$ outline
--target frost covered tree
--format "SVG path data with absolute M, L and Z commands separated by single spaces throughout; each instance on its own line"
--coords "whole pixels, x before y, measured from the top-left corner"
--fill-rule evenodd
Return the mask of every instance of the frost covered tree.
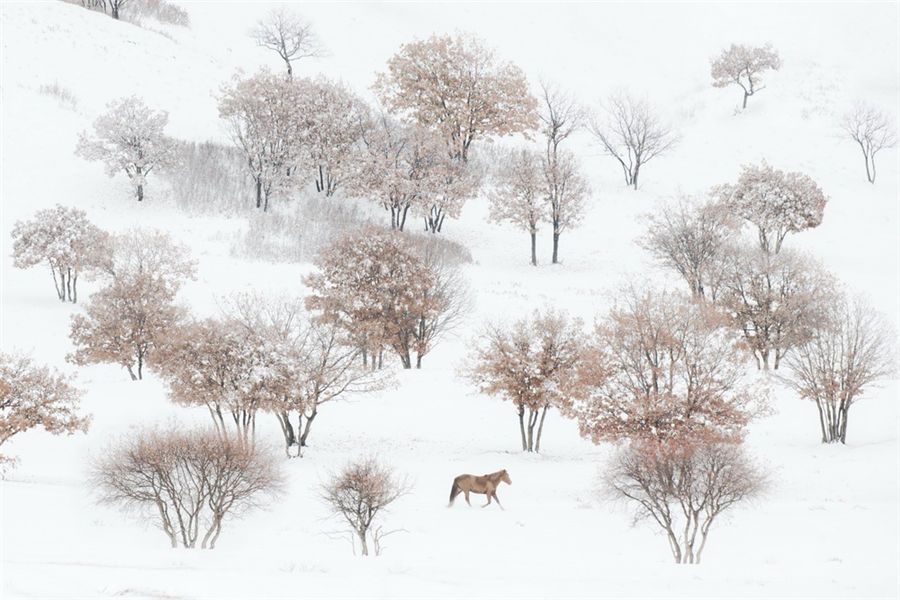
M 529 233 L 531 240 L 531 265 L 537 265 L 536 250 L 536 240 L 539 222 L 549 219 L 544 206 L 545 200 L 545 183 L 542 158 L 540 153 L 523 149 L 518 151 L 514 151 L 503 157 L 499 166 L 496 184 L 488 197 L 490 205 L 489 219 L 495 222 L 508 221 L 516 227 Z
M 331 197 L 342 184 L 353 176 L 359 160 L 361 140 L 364 132 L 372 128 L 370 110 L 362 99 L 341 83 L 320 78 L 299 82 L 304 89 L 303 104 L 295 108 L 303 122 L 301 126 L 304 161 L 314 174 L 316 190 Z
M 818 412 L 823 443 L 846 443 L 849 410 L 878 380 L 889 377 L 896 372 L 896 350 L 892 328 L 885 317 L 861 299 L 842 298 L 828 305 L 826 314 L 807 339 L 796 346 L 785 362 L 791 371 L 785 380 L 801 397 L 816 404 Z
M 781 60 L 777 52 L 768 44 L 761 47 L 755 47 L 733 44 L 727 49 L 722 51 L 719 57 L 711 61 L 711 73 L 714 87 L 726 87 L 730 85 L 738 85 L 744 91 L 742 109 L 746 108 L 748 98 L 765 87 L 762 84 L 762 73 L 769 70 L 779 70 L 781 66 Z
M 219 99 L 219 116 L 226 122 L 233 141 L 238 149 L 243 153 L 249 173 L 256 185 L 256 207 L 266 211 L 272 194 L 285 193 L 293 181 L 295 172 L 300 162 L 304 137 L 302 115 L 299 108 L 306 104 L 306 96 L 304 88 L 291 79 L 264 70 L 244 79 L 236 78 L 231 85 L 224 88 Z
M 77 302 L 77 282 L 80 274 L 95 269 L 104 259 L 107 252 L 108 234 L 90 222 L 83 210 L 57 205 L 52 208 L 40 210 L 29 220 L 16 222 L 12 229 L 13 247 L 13 265 L 18 268 L 28 268 L 46 262 L 50 268 L 58 298 L 62 301 Z
M 258 379 L 257 394 L 264 410 L 276 415 L 284 437 L 286 454 L 291 457 L 292 448 L 296 447 L 296 456 L 300 456 L 307 442 L 313 422 L 319 414 L 320 407 L 330 402 L 382 389 L 389 383 L 390 379 L 380 371 L 372 371 L 361 364 L 359 349 L 345 342 L 346 337 L 335 323 L 317 322 L 304 312 L 300 300 L 270 299 L 253 296 L 240 296 L 233 302 L 232 315 L 248 335 L 247 341 L 259 347 L 263 370 Z M 296 430 L 293 420 L 296 416 Z
M 437 36 L 404 44 L 388 62 L 388 73 L 379 74 L 374 87 L 381 101 L 394 113 L 409 116 L 420 125 L 438 131 L 447 145 L 450 157 L 464 162 L 468 160 L 469 149 L 473 141 L 522 132 L 536 127 L 536 101 L 529 91 L 524 73 L 512 63 L 500 63 L 481 40 L 469 35 Z
M 186 319 L 184 310 L 172 302 L 184 281 L 194 278 L 195 265 L 187 256 L 185 248 L 174 243 L 166 233 L 135 231 L 113 238 L 111 258 L 103 265 L 107 285 L 92 295 L 82 314 L 72 315 L 70 337 L 75 348 L 67 359 L 76 364 L 113 363 L 125 367 L 133 380 L 142 379 L 144 365 L 153 359 L 156 351 Z
M 72 385 L 71 378 L 50 367 L 35 364 L 30 358 L 0 351 L 0 447 L 14 436 L 40 426 L 53 435 L 72 434 L 78 431 L 87 432 L 89 418 L 79 416 L 78 411 L 82 392 Z M 0 453 L 0 467 L 14 461 Z
M 419 257 L 419 253 L 401 234 L 371 227 L 347 235 L 323 251 L 315 261 L 318 271 L 304 279 L 312 291 L 306 302 L 308 309 L 316 311 L 324 321 L 336 323 L 344 329 L 352 343 L 362 350 L 364 363 L 371 357 L 373 367 L 379 365 L 382 348 L 392 349 L 398 356 L 404 368 L 412 368 L 414 354 L 416 368 L 420 368 L 423 357 L 432 349 L 437 340 L 451 328 L 458 319 L 464 306 L 464 292 L 454 278 L 452 268 L 438 269 Z
M 673 270 L 683 277 L 695 299 L 707 297 L 715 301 L 720 287 L 725 254 L 730 251 L 730 241 L 736 232 L 736 224 L 727 209 L 715 202 L 700 203 L 696 201 L 682 199 L 673 205 L 664 205 L 660 211 L 647 215 L 648 231 L 640 241 L 641 246 L 649 251 L 660 264 Z
M 807 175 L 797 172 L 785 172 L 775 169 L 764 162 L 760 166 L 750 165 L 744 166 L 736 184 L 719 185 L 712 190 L 715 197 L 735 214 L 758 228 L 759 247 L 768 254 L 778 253 L 787 234 L 799 232 L 821 224 L 828 199 L 816 183 Z
M 165 431 L 144 429 L 130 434 L 107 450 L 93 465 L 92 482 L 102 501 L 128 508 L 134 507 L 145 512 L 166 534 L 172 547 L 194 548 L 213 549 L 227 520 L 266 503 L 279 494 L 283 486 L 283 478 L 273 458 L 264 452 L 229 439 L 223 439 L 212 431 L 171 429 Z
M 859 145 L 864 156 L 867 178 L 870 183 L 874 183 L 876 175 L 875 160 L 876 153 L 885 148 L 893 147 L 896 143 L 896 131 L 892 122 L 887 114 L 870 105 L 859 103 L 842 118 L 841 126 L 848 136 Z
M 679 564 L 696 564 L 700 562 L 712 526 L 718 517 L 736 505 L 752 499 L 764 490 L 766 485 L 765 473 L 746 456 L 740 445 L 695 439 L 633 444 L 614 457 L 605 475 L 605 487 L 613 498 L 626 500 L 636 506 L 635 520 L 651 520 L 664 532 L 675 562 Z
M 134 188 L 137 201 L 143 201 L 146 179 L 150 172 L 158 167 L 163 168 L 171 163 L 175 142 L 163 133 L 169 115 L 164 111 L 152 111 L 136 95 L 114 101 L 107 105 L 107 112 L 94 121 L 94 136 L 89 136 L 85 131 L 80 135 L 75 154 L 89 160 L 98 160 L 104 163 L 107 173 L 111 177 L 120 172 L 125 172 Z
M 466 199 L 474 194 L 474 182 L 465 174 L 466 166 L 450 159 L 443 141 L 432 132 L 418 125 L 405 126 L 383 113 L 363 138 L 364 149 L 360 158 L 353 191 L 358 195 L 371 197 L 378 202 L 391 214 L 391 229 L 403 230 L 410 211 L 424 217 L 431 232 L 439 231 L 446 216 L 457 217 Z
M 376 522 L 389 505 L 408 492 L 411 486 L 403 479 L 397 476 L 389 466 L 381 464 L 374 458 L 364 458 L 348 463 L 340 472 L 333 475 L 321 487 L 321 497 L 331 512 L 340 517 L 350 526 L 353 535 L 360 543 L 361 553 L 364 557 L 369 555 L 369 543 L 372 543 L 375 555 L 381 555 L 383 537 L 393 532 L 384 530 Z
M 665 441 L 698 438 L 732 441 L 740 439 L 745 425 L 765 400 L 757 390 L 742 382 L 745 360 L 739 338 L 707 304 L 693 302 L 680 294 L 631 291 L 626 293 L 621 306 L 612 309 L 607 317 L 599 321 L 581 369 L 583 392 L 572 406 L 572 414 L 577 418 L 581 434 L 596 443 L 626 439 Z
M 661 121 L 647 101 L 638 99 L 623 93 L 612 96 L 590 120 L 589 129 L 601 144 L 604 152 L 618 161 L 623 171 L 626 185 L 637 189 L 641 168 L 652 159 L 665 153 L 674 147 L 677 142 L 677 136 Z
M 782 360 L 792 348 L 807 341 L 819 325 L 828 308 L 835 300 L 833 278 L 813 260 L 805 255 L 786 250 L 776 255 L 770 255 L 757 248 L 740 248 L 732 251 L 717 303 L 727 314 L 734 328 L 743 333 L 747 346 L 755 358 L 759 368 L 768 370 L 772 358 L 774 369 L 778 369 Z
M 581 321 L 553 309 L 544 311 L 536 311 L 528 318 L 519 320 L 509 327 L 489 323 L 482 334 L 473 341 L 470 357 L 463 371 L 464 376 L 477 387 L 480 393 L 499 396 L 513 403 L 519 420 L 522 451 L 539 452 L 545 417 L 551 406 L 566 412 L 578 385 L 578 366 L 583 357 L 584 340 Z
M 291 78 L 293 73 L 292 63 L 305 58 L 322 56 L 323 50 L 321 44 L 313 30 L 312 24 L 293 13 L 287 8 L 281 6 L 271 10 L 266 17 L 258 22 L 252 32 L 252 37 L 258 46 L 274 51 L 285 63 L 288 77 Z

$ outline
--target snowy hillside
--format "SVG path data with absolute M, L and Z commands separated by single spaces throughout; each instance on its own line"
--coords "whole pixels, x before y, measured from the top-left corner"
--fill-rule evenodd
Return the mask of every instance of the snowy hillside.
M 234 251 L 253 214 L 188 216 L 168 197 L 162 178 L 150 176 L 146 201 L 135 203 L 127 180 L 73 154 L 80 132 L 88 129 L 110 100 L 133 94 L 169 114 L 168 134 L 183 140 L 229 142 L 216 107 L 221 88 L 240 70 L 281 69 L 276 56 L 256 47 L 246 32 L 269 8 L 265 3 L 183 2 L 192 24 L 167 36 L 62 2 L 0 4 L 0 217 L 0 345 L 78 376 L 83 413 L 92 415 L 90 433 L 56 437 L 36 429 L 17 436 L 2 451 L 20 460 L 0 482 L 0 594 L 3 598 L 548 597 L 897 597 L 900 556 L 900 388 L 896 379 L 874 388 L 854 407 L 847 445 L 821 445 L 814 406 L 772 379 L 774 414 L 751 424 L 746 446 L 773 475 L 768 492 L 717 522 L 700 566 L 674 565 L 663 536 L 646 521 L 632 527 L 632 508 L 600 496 L 598 476 L 614 448 L 581 439 L 574 422 L 550 411 L 540 454 L 520 453 L 515 409 L 497 398 L 479 395 L 458 374 L 472 337 L 488 319 L 512 320 L 542 306 L 559 306 L 590 324 L 610 306 L 617 291 L 630 281 L 681 290 L 684 284 L 635 243 L 655 207 L 736 179 L 742 165 L 764 159 L 777 168 L 809 174 L 829 197 L 822 226 L 791 236 L 786 244 L 812 253 L 850 292 L 866 294 L 900 332 L 900 172 L 897 147 L 880 153 L 877 184 L 867 183 L 859 150 L 837 127 L 838 118 L 859 98 L 895 113 L 900 97 L 900 14 L 895 3 L 716 4 L 387 4 L 309 3 L 294 7 L 313 23 L 329 55 L 297 63 L 297 73 L 340 79 L 368 100 L 375 76 L 403 43 L 435 33 L 472 32 L 523 69 L 535 91 L 541 78 L 552 80 L 590 105 L 619 89 L 644 94 L 675 127 L 681 140 L 672 152 L 648 164 L 637 192 L 623 186 L 620 167 L 583 131 L 571 140 L 593 187 L 584 223 L 561 236 L 561 265 L 550 265 L 550 230 L 538 233 L 538 267 L 528 265 L 528 234 L 487 220 L 487 199 L 475 198 L 440 234 L 469 248 L 474 261 L 462 268 L 473 292 L 473 311 L 428 355 L 421 370 L 399 372 L 395 388 L 322 407 L 303 459 L 285 460 L 286 492 L 270 506 L 227 524 L 214 551 L 172 549 L 152 522 L 99 503 L 87 477 L 92 463 L 116 439 L 148 424 L 209 422 L 205 409 L 176 407 L 155 374 L 135 383 L 116 365 L 77 367 L 67 362 L 69 321 L 99 284 L 80 281 L 78 306 L 56 300 L 45 268 L 12 268 L 12 224 L 56 203 L 82 208 L 94 223 L 116 233 L 137 226 L 164 229 L 191 248 L 199 276 L 179 296 L 198 315 L 214 314 L 228 293 L 252 290 L 304 295 L 301 277 L 313 269 L 308 263 L 258 261 Z M 354 557 L 340 522 L 328 517 L 318 486 L 347 460 L 372 453 L 408 477 L 413 488 L 384 515 L 387 528 L 401 530 L 387 539 L 382 557 Z M 732 43 L 773 44 L 784 64 L 742 113 L 738 88 L 712 88 L 708 59 Z M 514 484 L 499 488 L 505 511 L 446 505 L 450 484 L 457 473 L 486 473 L 506 468 Z M 258 435 L 280 456 L 280 431 L 274 417 L 262 415 Z

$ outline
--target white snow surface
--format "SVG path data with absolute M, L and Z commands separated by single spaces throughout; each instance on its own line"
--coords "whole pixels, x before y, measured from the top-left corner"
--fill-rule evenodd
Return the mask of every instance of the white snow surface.
M 673 565 L 664 537 L 645 521 L 633 527 L 630 508 L 599 496 L 597 477 L 613 447 L 588 443 L 558 412 L 549 414 L 540 456 L 520 453 L 513 406 L 475 393 L 455 373 L 475 332 L 487 318 L 514 318 L 544 304 L 556 304 L 591 323 L 628 280 L 681 290 L 682 282 L 661 270 L 635 242 L 652 207 L 735 179 L 741 165 L 764 158 L 779 169 L 805 171 L 830 197 L 821 227 L 789 238 L 786 244 L 811 252 L 852 291 L 864 294 L 899 325 L 898 150 L 881 152 L 877 184 L 866 183 L 860 152 L 836 128 L 837 118 L 859 97 L 895 113 L 900 95 L 897 3 L 709 4 L 382 4 L 322 3 L 294 7 L 313 22 L 330 55 L 298 63 L 297 72 L 340 78 L 367 97 L 375 75 L 402 43 L 436 33 L 470 30 L 524 69 L 534 87 L 544 76 L 592 104 L 618 88 L 645 94 L 681 133 L 678 148 L 646 165 L 638 192 L 624 188 L 618 166 L 583 135 L 573 141 L 594 188 L 587 219 L 561 238 L 561 265 L 549 265 L 549 231 L 539 233 L 540 267 L 529 267 L 527 234 L 486 222 L 486 200 L 472 200 L 441 234 L 470 246 L 475 262 L 464 269 L 475 293 L 474 309 L 459 330 L 426 357 L 423 370 L 400 372 L 396 389 L 322 407 L 304 459 L 284 460 L 288 492 L 268 508 L 228 522 L 214 551 L 174 550 L 153 523 L 99 503 L 87 480 L 91 462 L 110 442 L 140 426 L 174 421 L 206 425 L 204 412 L 173 406 L 153 373 L 136 383 L 114 365 L 78 368 L 77 383 L 86 391 L 82 411 L 94 417 L 89 434 L 57 438 L 35 429 L 2 447 L 20 460 L 2 482 L 2 598 L 311 598 L 882 597 L 898 597 L 898 384 L 892 380 L 871 391 L 852 411 L 846 447 L 820 445 L 815 408 L 772 380 L 774 414 L 751 425 L 747 450 L 773 473 L 769 492 L 714 524 L 701 566 Z M 277 58 L 252 45 L 246 31 L 268 8 L 262 3 L 183 3 L 193 21 L 190 29 L 169 28 L 169 37 L 61 1 L 0 4 L 2 172 L 0 338 L 4 351 L 19 350 L 69 373 L 68 319 L 80 307 L 57 302 L 45 269 L 12 269 L 10 229 L 16 221 L 57 203 L 80 207 L 100 226 L 117 232 L 134 226 L 162 228 L 191 246 L 200 277 L 185 288 L 182 299 L 199 313 L 213 313 L 223 294 L 248 289 L 304 292 L 300 280 L 310 265 L 262 263 L 231 257 L 225 234 L 244 228 L 245 218 L 186 217 L 167 200 L 160 178 L 150 178 L 147 201 L 137 204 L 124 177 L 107 178 L 100 165 L 73 156 L 76 139 L 112 99 L 135 93 L 170 115 L 169 134 L 188 140 L 228 140 L 216 110 L 216 93 L 239 69 L 280 68 Z M 318 498 L 318 484 L 349 459 L 371 452 L 410 478 L 414 487 L 385 516 L 386 528 L 403 530 L 389 537 L 382 557 L 358 558 Z M 741 113 L 739 89 L 710 87 L 709 58 L 731 43 L 774 43 L 785 64 Z M 507 468 L 514 484 L 498 491 L 506 510 L 446 506 L 451 479 L 461 472 L 481 473 Z M 273 417 L 261 416 L 259 437 L 277 446 L 280 434 Z M 74 107 L 38 90 L 56 82 L 77 99 Z M 83 281 L 81 298 L 96 288 Z

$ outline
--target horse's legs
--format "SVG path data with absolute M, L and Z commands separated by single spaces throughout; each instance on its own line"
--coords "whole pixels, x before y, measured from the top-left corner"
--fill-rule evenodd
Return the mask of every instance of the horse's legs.
M 464 492 L 465 495 L 465 499 L 468 505 L 471 506 L 469 495 L 470 491 L 466 490 Z
M 494 495 L 494 491 L 493 491 L 489 489 L 486 492 L 487 500 L 486 504 L 481 506 L 483 507 L 487 507 L 491 502 L 491 496 Z
M 496 492 L 494 492 L 493 497 L 496 502 L 501 509 L 501 510 L 505 510 L 500 502 L 498 496 L 497 498 Z

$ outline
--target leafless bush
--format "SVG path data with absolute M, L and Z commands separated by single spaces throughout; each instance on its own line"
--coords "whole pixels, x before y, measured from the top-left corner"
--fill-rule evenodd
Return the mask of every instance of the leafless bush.
M 282 479 L 273 458 L 254 448 L 220 436 L 211 431 L 174 430 L 144 430 L 116 444 L 94 465 L 93 482 L 100 492 L 102 501 L 156 513 L 157 523 L 166 534 L 173 547 L 195 548 L 199 539 L 202 548 L 214 548 L 226 517 L 234 517 L 252 508 L 263 505 L 280 491 Z
M 121 13 L 122 20 L 141 26 L 148 18 L 164 24 L 168 24 L 186 27 L 190 27 L 190 20 L 187 12 L 178 6 L 165 0 L 129 0 L 127 11 Z
M 675 563 L 695 564 L 700 562 L 710 529 L 715 519 L 734 505 L 754 497 L 764 489 L 766 481 L 764 473 L 747 458 L 738 444 L 704 442 L 684 443 L 677 442 L 668 444 L 650 443 L 633 445 L 614 458 L 606 474 L 605 486 L 613 497 L 629 500 L 637 505 L 635 521 L 651 519 L 665 532 Z
M 42 84 L 38 89 L 39 93 L 58 99 L 63 106 L 71 110 L 75 110 L 78 106 L 78 102 L 77 98 L 71 90 L 61 85 L 58 81 L 47 84 Z
M 173 164 L 162 173 L 169 183 L 175 203 L 180 209 L 197 214 L 227 215 L 245 212 L 254 204 L 254 183 L 246 171 L 241 153 L 235 148 L 210 142 L 200 143 L 178 142 L 175 147 Z
M 368 213 L 353 201 L 337 201 L 333 198 L 310 195 L 288 205 L 279 205 L 271 207 L 268 212 L 262 214 L 254 213 L 249 218 L 247 233 L 232 246 L 232 254 L 258 259 L 281 262 L 309 262 L 330 244 L 344 235 L 370 221 Z
M 377 517 L 394 501 L 409 491 L 410 487 L 405 479 L 397 477 L 391 468 L 380 464 L 375 458 L 366 458 L 349 463 L 341 472 L 332 476 L 330 480 L 321 486 L 321 497 L 333 514 L 344 519 L 360 542 L 362 556 L 369 556 L 369 542 L 372 541 L 374 553 L 380 555 L 382 548 L 382 539 L 394 531 L 384 531 L 382 527 L 375 525 Z
M 892 329 L 885 318 L 861 299 L 843 299 L 830 305 L 825 317 L 809 339 L 795 348 L 794 354 L 788 355 L 786 362 L 792 373 L 785 381 L 804 398 L 815 403 L 818 410 L 823 443 L 845 442 L 849 409 L 877 381 L 896 372 L 896 351 Z

